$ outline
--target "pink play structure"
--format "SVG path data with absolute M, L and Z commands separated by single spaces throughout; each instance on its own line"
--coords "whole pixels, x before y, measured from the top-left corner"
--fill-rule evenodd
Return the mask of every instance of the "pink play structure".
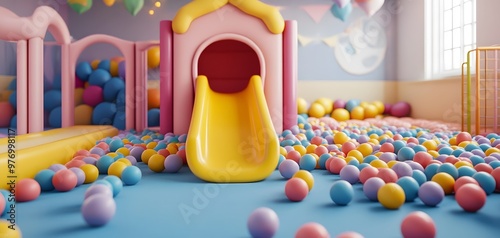
M 147 80 L 147 48 L 158 45 L 158 42 L 133 42 L 106 35 L 92 35 L 72 43 L 70 33 L 63 19 L 53 8 L 42 6 L 36 9 L 31 17 L 20 17 L 8 9 L 0 7 L 0 40 L 17 42 L 17 134 L 23 134 L 43 131 L 44 127 L 43 98 L 43 50 L 44 40 L 47 30 L 54 36 L 57 44 L 61 46 L 61 53 L 62 127 L 74 126 L 74 97 L 75 67 L 78 57 L 86 47 L 96 43 L 108 43 L 119 49 L 126 61 L 126 77 L 125 81 L 126 87 L 126 129 L 144 130 L 147 126 L 147 102 L 146 98 Z
M 279 132 L 296 124 L 297 114 L 295 92 L 295 83 L 297 79 L 297 43 L 296 21 L 285 21 L 285 26 L 283 32 L 279 34 L 273 34 L 267 28 L 262 19 L 246 13 L 229 3 L 214 11 L 209 12 L 192 21 L 187 31 L 182 33 L 175 33 L 173 24 L 176 20 L 184 17 L 182 8 L 173 21 L 165 20 L 160 23 L 160 53 L 161 57 L 160 68 L 161 79 L 160 84 L 161 100 L 160 129 L 162 133 L 171 132 L 175 134 L 183 134 L 188 132 L 192 116 L 196 81 L 197 75 L 205 75 L 210 81 L 211 89 L 224 93 L 238 92 L 247 86 L 249 78 L 253 75 L 260 75 L 267 104 L 275 130 Z

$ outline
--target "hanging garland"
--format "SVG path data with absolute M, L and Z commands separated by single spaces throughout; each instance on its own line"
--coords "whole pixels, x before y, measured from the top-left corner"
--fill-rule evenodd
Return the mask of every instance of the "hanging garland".
M 93 0 L 67 0 L 68 5 L 75 11 L 80 14 L 84 13 L 89 10 L 92 6 Z M 144 0 L 123 0 L 124 5 L 126 9 L 131 15 L 136 16 L 141 9 L 142 9 L 144 4 Z M 102 0 L 105 5 L 109 7 L 113 6 L 116 0 Z

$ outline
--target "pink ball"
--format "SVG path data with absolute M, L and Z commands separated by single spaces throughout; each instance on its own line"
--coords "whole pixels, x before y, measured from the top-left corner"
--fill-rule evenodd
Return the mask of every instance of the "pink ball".
M 0 115 L 0 127 L 9 127 L 10 125 L 11 118 L 15 115 L 15 111 L 13 106 L 8 102 L 0 102 L 0 111 L 2 112 Z
M 378 172 L 377 177 L 381 178 L 386 183 L 396 183 L 398 179 L 398 176 L 395 171 L 389 168 L 380 168 Z
M 0 215 L 4 213 L 2 212 L 5 210 L 6 200 L 5 202 L 5 198 L 2 193 L 1 195 L 0 193 Z
M 392 104 L 386 103 L 384 105 L 384 110 L 383 114 L 391 114 Z
M 336 236 L 336 238 L 364 238 L 364 236 L 356 232 L 352 231 L 347 231 L 349 232 L 344 232 Z
M 41 192 L 41 188 L 39 184 L 36 180 L 29 178 L 25 178 L 17 182 L 15 190 L 15 195 L 16 201 L 21 202 L 26 202 L 34 200 L 38 198 Z
M 103 97 L 102 88 L 98 86 L 94 85 L 90 85 L 84 90 L 82 98 L 84 103 L 92 107 L 94 107 L 98 105 L 99 103 L 103 102 Z
M 318 223 L 312 222 L 303 225 L 298 229 L 295 235 L 295 238 L 330 238 L 330 236 L 326 228 L 322 225 Z
M 464 185 L 470 183 L 478 185 L 480 184 L 473 178 L 469 176 L 462 176 L 457 179 L 454 184 L 454 191 L 458 191 L 459 188 Z
M 377 175 L 379 172 L 378 168 L 376 168 L 372 166 L 368 166 L 364 168 L 360 171 L 359 177 L 359 181 L 363 184 L 365 183 L 365 181 L 372 177 L 377 176 Z
M 456 135 L 456 143 L 459 144 L 464 141 L 471 141 L 472 139 L 472 137 L 470 133 L 466 132 L 461 132 Z
M 471 212 L 475 212 L 481 209 L 484 205 L 486 201 L 486 192 L 478 185 L 472 183 L 468 183 L 463 185 L 457 190 L 455 194 L 455 198 L 458 204 L 466 211 Z
M 411 111 L 411 107 L 409 103 L 405 102 L 398 102 L 393 105 L 390 111 L 390 114 L 395 117 L 407 117 L 410 115 Z
M 335 174 L 339 174 L 342 169 L 347 165 L 347 162 L 343 159 L 336 157 L 330 159 L 331 161 L 329 164 L 328 170 L 332 173 Z
M 498 167 L 494 169 L 491 173 L 491 174 L 495 180 L 496 184 L 496 188 L 495 191 L 500 191 L 500 167 Z
M 345 101 L 341 99 L 338 99 L 334 101 L 333 105 L 333 109 L 341 108 L 345 108 L 346 103 Z
M 413 158 L 413 162 L 414 161 L 420 164 L 425 169 L 427 166 L 433 159 L 432 155 L 424 151 L 420 151 L 416 153 L 415 154 Z
M 83 165 L 86 164 L 83 160 L 76 159 L 72 159 L 72 160 L 65 164 L 65 165 L 68 169 L 71 168 L 75 167 L 78 168 Z
M 309 189 L 308 185 L 307 184 L 303 179 L 297 178 L 291 178 L 286 182 L 285 187 L 285 194 L 290 201 L 292 201 L 296 202 L 301 201 L 308 195 Z
M 65 170 L 60 170 L 55 173 L 52 179 L 52 184 L 53 182 L 54 187 L 57 191 L 64 192 L 69 191 L 76 187 L 78 179 L 76 175 L 73 171 L 67 169 Z
M 432 238 L 436 236 L 436 227 L 434 222 L 432 218 L 427 214 L 421 211 L 417 211 L 411 213 L 404 218 L 401 224 L 401 231 L 404 238 L 422 238 L 420 237 Z

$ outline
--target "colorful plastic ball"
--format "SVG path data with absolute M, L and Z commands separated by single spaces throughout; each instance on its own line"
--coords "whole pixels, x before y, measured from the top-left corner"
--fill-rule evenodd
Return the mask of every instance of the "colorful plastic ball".
M 397 174 L 398 178 L 400 178 L 406 176 L 412 176 L 413 172 L 413 171 L 410 165 L 406 163 L 401 162 L 397 162 L 390 168 Z
M 120 78 L 125 79 L 126 75 L 126 63 L 124 60 L 118 63 L 118 74 Z
M 348 232 L 343 232 L 337 235 L 336 238 L 364 238 L 364 236 L 359 233 L 352 231 L 346 231 Z
M 99 104 L 94 108 L 94 109 L 92 117 L 92 124 L 97 125 L 111 125 L 113 121 L 113 119 L 117 111 L 116 104 L 108 102 L 103 102 Z
M 390 110 L 390 115 L 396 117 L 406 117 L 410 116 L 411 112 L 411 106 L 409 103 L 405 102 L 398 102 L 394 104 L 393 104 Z
M 164 163 L 165 172 L 170 173 L 175 173 L 179 171 L 182 167 L 183 165 L 183 159 L 177 154 L 173 154 L 169 155 L 165 158 Z
M 110 141 L 109 146 L 109 150 L 112 152 L 116 152 L 116 151 L 124 146 L 124 142 L 120 139 L 114 139 Z
M 56 172 L 55 173 L 52 180 L 55 190 L 62 192 L 66 192 L 71 190 L 75 188 L 77 184 L 78 179 L 76 175 L 73 171 L 69 170 L 65 169 L 67 170 L 60 170 Z
M 98 105 L 99 103 L 103 102 L 103 94 L 101 86 L 91 85 L 84 89 L 84 91 L 82 97 L 82 102 L 92 107 L 94 107 Z
M 115 197 L 122 191 L 123 187 L 123 183 L 121 179 L 119 177 L 111 175 L 109 175 L 103 178 L 103 179 L 111 183 L 111 184 L 113 188 L 113 197 Z
M 317 164 L 316 158 L 310 154 L 306 154 L 302 156 L 299 161 L 299 167 L 304 170 L 311 171 L 315 169 Z
M 93 184 L 85 190 L 84 196 L 84 200 L 85 200 L 94 195 L 101 194 L 101 195 L 105 195 L 111 198 L 113 198 L 113 190 L 109 188 L 110 187 L 104 184 Z
M 147 60 L 148 68 L 152 69 L 155 68 L 159 67 L 160 61 L 160 47 L 156 46 L 152 47 L 147 50 Z
M 83 217 L 87 224 L 91 226 L 102 226 L 106 224 L 114 217 L 116 210 L 116 204 L 113 198 L 106 195 L 101 194 L 97 194 L 84 200 L 83 204 L 81 209 Z
M 350 111 L 351 115 L 351 119 L 360 120 L 364 120 L 365 118 L 365 112 L 363 107 L 359 106 L 356 106 Z
M 53 170 L 47 169 L 43 169 L 45 170 L 41 170 L 35 175 L 34 179 L 39 183 L 41 190 L 42 191 L 50 191 L 54 190 L 54 187 L 52 183 L 52 179 L 55 173 Z
M 385 181 L 387 183 L 394 183 L 398 180 L 398 176 L 395 171 L 389 168 L 380 168 L 377 174 L 377 177 L 379 177 Z
M 346 104 L 346 102 L 344 100 L 340 99 L 336 99 L 333 103 L 333 109 L 341 108 L 345 108 Z
M 477 171 L 475 169 L 468 166 L 463 166 L 457 169 L 458 173 L 458 177 L 467 176 L 473 176 Z
M 378 114 L 379 116 L 379 111 L 377 107 L 374 105 L 370 104 L 363 106 L 364 110 L 365 118 L 375 118 Z
M 285 187 L 285 194 L 290 201 L 297 202 L 301 201 L 307 197 L 309 190 L 308 185 L 303 179 L 299 178 L 291 178 L 286 182 Z
M 397 209 L 402 205 L 403 205 L 406 199 L 404 190 L 398 184 L 394 183 L 387 183 L 381 187 L 380 188 L 377 193 L 377 196 L 378 200 L 385 208 L 390 209 Z
M 25 178 L 18 181 L 17 182 L 15 188 L 15 197 L 17 202 L 26 202 L 34 200 L 38 198 L 41 192 L 41 188 L 39 184 L 36 180 L 29 178 Z
M 159 154 L 155 154 L 151 156 L 148 161 L 148 166 L 150 170 L 156 173 L 160 173 L 164 171 L 165 170 L 164 161 L 165 163 L 165 158 L 163 155 Z
M 297 106 L 297 110 L 298 114 L 306 114 L 307 112 L 308 104 L 306 100 L 302 98 L 298 97 L 296 100 Z
M 79 186 L 83 184 L 85 180 L 85 172 L 81 169 L 78 167 L 72 167 L 68 169 L 72 171 L 73 171 L 77 177 L 77 182 L 76 186 Z
M 330 236 L 327 229 L 322 225 L 318 223 L 314 222 L 310 222 L 303 225 L 297 230 L 295 234 L 295 238 L 330 238 Z
M 415 152 L 412 148 L 408 147 L 403 147 L 397 152 L 397 156 L 398 160 L 403 161 L 409 160 L 413 160 L 414 156 L 415 156 Z
M 470 133 L 466 132 L 459 132 L 456 136 L 456 143 L 459 144 L 464 141 L 471 141 L 472 139 L 472 137 Z
M 140 169 L 138 167 L 134 166 L 128 166 L 123 170 L 121 179 L 124 184 L 125 185 L 129 186 L 137 184 L 141 179 L 142 177 L 142 173 Z
M 434 238 L 436 235 L 436 226 L 432 218 L 427 214 L 421 211 L 416 211 L 407 215 L 403 220 L 401 224 L 401 232 L 404 238 L 424 238 L 422 237 L 430 238 Z
M 487 193 L 479 186 L 471 183 L 467 183 L 462 186 L 456 191 L 455 198 L 460 207 L 464 210 L 468 212 L 475 212 L 479 210 L 483 207 L 486 202 Z
M 347 164 L 347 163 L 344 159 L 336 157 L 334 157 L 331 159 L 331 163 L 330 161 L 328 169 L 331 173 L 336 174 L 340 174 L 340 172 Z
M 90 85 L 94 85 L 96 86 L 103 87 L 111 78 L 111 77 L 110 73 L 106 70 L 98 68 L 91 73 L 88 81 Z
M 349 100 L 348 100 L 345 104 L 344 108 L 348 110 L 350 112 L 352 112 L 353 108 L 360 105 L 360 101 L 355 99 L 351 99 Z
M 453 164 L 449 163 L 443 163 L 437 168 L 436 173 L 443 172 L 444 172 L 452 176 L 454 180 L 458 178 L 458 173 L 457 169 Z
M 84 61 L 77 64 L 76 69 L 76 75 L 80 80 L 84 81 L 88 81 L 88 79 L 93 70 L 91 65 L 90 64 L 90 63 Z
M 148 110 L 147 116 L 148 122 L 148 126 L 151 127 L 156 127 L 160 126 L 160 109 L 158 108 L 155 108 Z
M 115 101 L 119 91 L 125 88 L 125 83 L 122 79 L 115 77 L 113 77 L 103 85 L 103 99 L 106 101 L 111 102 Z
M 57 107 L 50 111 L 48 122 L 49 120 L 49 123 L 50 127 L 55 128 L 60 128 L 61 126 L 61 107 Z
M 379 171 L 378 169 L 372 166 L 368 165 L 368 166 L 362 169 L 361 170 L 359 176 L 359 180 L 363 185 L 369 178 L 373 177 L 377 176 L 377 175 Z
M 149 160 L 152 155 L 157 154 L 157 153 L 158 152 L 153 149 L 147 149 L 143 151 L 141 155 L 141 159 L 143 163 L 148 164 Z
M 496 187 L 495 191 L 500 191 L 500 167 L 496 168 L 491 172 L 491 174 L 495 181 Z
M 53 165 L 49 166 L 49 169 L 55 172 L 60 171 L 58 170 L 63 170 L 67 169 L 64 165 L 60 164 L 51 164 Z
M 441 203 L 444 198 L 445 194 L 443 188 L 437 183 L 433 181 L 428 181 L 423 184 L 420 187 L 418 192 L 418 196 L 423 203 L 428 206 L 434 207 Z
M 110 62 L 112 62 L 108 59 L 103 59 L 105 60 L 102 60 L 98 63 L 96 68 L 105 70 L 109 72 L 110 70 Z
M 16 225 L 12 225 L 10 221 L 4 219 L 0 219 L 0 233 L 2 236 L 2 238 L 22 238 L 22 233 L 20 228 Z
M 159 108 L 160 108 L 160 90 L 157 88 L 149 88 L 147 91 L 148 109 Z
M 13 128 L 17 128 L 17 115 L 15 115 L 11 118 L 10 123 L 10 127 Z
M 348 205 L 352 200 L 354 196 L 354 190 L 352 186 L 349 182 L 343 180 L 339 180 L 339 181 L 334 182 L 330 189 L 330 197 L 335 204 L 342 206 Z
M 293 175 L 300 170 L 300 168 L 298 164 L 294 161 L 290 159 L 286 159 L 279 165 L 278 169 L 281 175 L 282 176 L 286 179 L 288 179 L 292 178 Z
M 473 177 L 469 176 L 464 176 L 459 178 L 455 181 L 454 188 L 455 193 L 461 186 L 462 186 L 469 183 L 475 184 L 479 186 L 479 183 Z
M 314 185 L 314 178 L 312 174 L 308 171 L 304 170 L 299 170 L 291 177 L 294 178 L 299 178 L 303 180 L 307 183 L 309 192 L 313 187 Z
M 316 102 L 311 104 L 308 110 L 308 115 L 311 117 L 321 118 L 321 117 L 325 116 L 326 111 L 322 104 Z
M 91 164 L 87 164 L 80 166 L 80 168 L 85 174 L 85 177 L 84 184 L 92 183 L 92 182 L 96 181 L 99 175 L 99 170 L 95 165 Z
M 107 173 L 110 166 L 114 161 L 114 160 L 111 156 L 107 155 L 105 155 L 98 159 L 98 160 L 96 163 L 96 165 L 98 169 L 100 174 L 104 174 Z
M 274 236 L 279 227 L 279 218 L 275 211 L 269 208 L 265 207 L 260 207 L 253 211 L 250 215 L 247 221 L 247 228 L 252 237 L 257 238 L 270 238 Z
M 472 177 L 479 183 L 480 187 L 484 190 L 487 195 L 489 195 L 494 192 L 494 191 L 496 187 L 496 182 L 494 178 L 491 174 L 484 172 L 476 172 Z
M 6 200 L 4 196 L 2 195 L 4 194 L 0 194 L 0 215 L 2 215 L 6 208 Z
M 107 174 L 109 175 L 113 175 L 119 177 L 121 177 L 121 175 L 123 171 L 126 167 L 128 167 L 125 163 L 119 162 L 113 162 L 108 168 Z
M 60 90 L 49 90 L 44 93 L 44 110 L 49 111 L 50 111 L 57 107 L 61 106 L 62 97 L 61 92 Z
M 352 184 L 359 182 L 359 176 L 360 172 L 357 166 L 352 165 L 348 164 L 340 171 L 340 178 Z
M 454 185 L 455 181 L 453 177 L 449 174 L 444 172 L 438 172 L 432 177 L 431 181 L 433 181 L 437 183 L 442 187 L 445 194 L 446 195 L 452 194 L 454 190 Z
M 396 183 L 402 187 L 404 191 L 405 195 L 405 201 L 407 202 L 411 202 L 415 200 L 418 196 L 419 185 L 417 181 L 412 177 L 408 176 L 404 176 L 404 177 L 399 178 L 397 182 Z
M 350 119 L 350 115 L 349 111 L 343 108 L 335 108 L 331 114 L 331 117 L 338 121 L 346 121 Z
M 372 201 L 378 201 L 378 192 L 379 190 L 385 183 L 381 178 L 377 177 L 373 177 L 366 180 L 366 181 L 363 185 L 363 192 L 368 199 Z

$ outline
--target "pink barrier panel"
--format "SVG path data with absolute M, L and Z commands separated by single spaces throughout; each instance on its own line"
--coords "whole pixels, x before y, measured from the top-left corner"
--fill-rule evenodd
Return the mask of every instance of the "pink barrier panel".
M 160 24 L 160 83 L 160 106 L 161 109 L 160 114 L 160 133 L 165 134 L 169 132 L 173 132 L 173 62 L 173 40 L 172 21 L 161 21 Z
M 296 95 L 297 69 L 297 21 L 286 20 L 285 23 L 285 28 L 283 34 L 283 130 L 288 129 L 297 124 L 297 116 Z

